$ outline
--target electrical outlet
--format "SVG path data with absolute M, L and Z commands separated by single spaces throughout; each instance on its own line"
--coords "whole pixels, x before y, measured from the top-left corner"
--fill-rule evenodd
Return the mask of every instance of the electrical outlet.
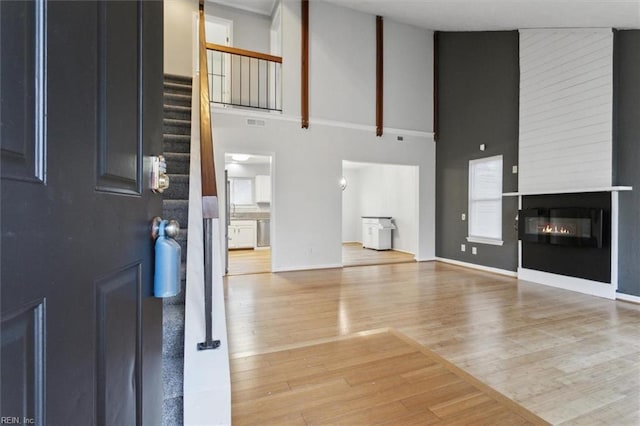
M 517 174 L 518 172 L 518 167 L 517 165 L 513 165 L 512 168 L 512 172 L 513 174 Z
M 477 247 L 472 247 L 472 254 L 475 255 L 477 254 Z
M 461 252 L 465 252 L 466 250 L 466 246 L 465 244 L 461 244 Z
M 461 215 L 461 220 L 464 221 L 466 220 L 466 215 L 467 214 L 463 213 Z
M 486 147 L 486 146 L 485 144 L 481 144 L 480 146 L 480 150 L 483 151 L 485 151 Z

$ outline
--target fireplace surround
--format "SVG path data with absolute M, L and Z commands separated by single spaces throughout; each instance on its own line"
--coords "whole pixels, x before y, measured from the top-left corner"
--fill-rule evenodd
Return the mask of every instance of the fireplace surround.
M 602 208 L 553 207 L 551 208 L 531 208 L 519 211 L 519 227 L 518 232 L 520 240 L 530 242 L 555 245 L 579 247 L 593 247 L 602 248 L 603 242 L 603 228 L 604 212 Z
M 522 249 L 521 254 L 521 264 L 522 268 L 605 283 L 611 283 L 611 194 L 607 192 L 556 194 L 523 196 L 518 225 Z M 564 231 L 574 232 L 575 236 L 570 236 Z

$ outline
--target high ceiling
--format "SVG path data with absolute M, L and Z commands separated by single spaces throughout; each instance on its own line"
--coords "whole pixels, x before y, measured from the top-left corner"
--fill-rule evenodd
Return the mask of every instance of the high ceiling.
M 382 16 L 395 20 L 434 30 L 451 31 L 505 30 L 528 28 L 562 28 L 575 27 L 640 28 L 640 0 L 328 0 L 333 3 Z
M 640 28 L 640 0 L 326 0 L 332 3 L 429 29 L 447 31 L 505 30 L 525 28 L 560 28 L 583 27 L 628 28 Z M 212 0 L 216 2 L 266 15 L 270 15 L 277 0 Z

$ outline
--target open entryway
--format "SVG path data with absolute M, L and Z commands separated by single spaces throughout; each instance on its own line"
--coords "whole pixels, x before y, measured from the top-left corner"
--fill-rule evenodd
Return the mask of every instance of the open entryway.
M 418 166 L 412 166 L 356 162 L 344 160 L 343 165 L 343 176 L 341 181 L 342 193 L 342 261 L 345 266 L 414 262 L 418 247 Z
M 271 211 L 272 189 L 271 181 L 272 175 L 272 156 L 256 155 L 236 152 L 225 154 L 226 193 L 227 247 L 227 264 L 226 271 L 228 275 L 233 275 L 271 272 Z

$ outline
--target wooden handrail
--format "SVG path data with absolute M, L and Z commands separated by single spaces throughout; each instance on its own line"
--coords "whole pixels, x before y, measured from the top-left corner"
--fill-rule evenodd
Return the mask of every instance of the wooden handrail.
M 243 49 L 225 46 L 212 43 L 206 43 L 206 49 L 213 50 L 233 54 L 235 54 L 251 58 L 260 59 L 269 61 L 273 62 L 282 63 L 282 57 L 275 56 L 258 52 L 251 51 Z
M 199 76 L 200 144 L 201 166 L 202 194 L 204 273 L 204 305 L 205 327 L 205 340 L 197 345 L 197 350 L 208 350 L 220 347 L 221 341 L 213 339 L 213 295 L 212 291 L 213 283 L 213 272 L 212 263 L 214 258 L 213 251 L 213 239 L 214 219 L 219 218 L 219 214 L 211 122 L 211 117 L 207 63 L 207 55 L 205 31 L 204 0 L 200 0 L 199 7 Z
M 211 126 L 211 117 L 209 91 L 209 83 L 207 65 L 207 54 L 205 32 L 205 24 L 204 8 L 202 7 L 199 12 L 199 71 L 200 93 L 200 136 L 201 158 L 202 192 L 202 197 L 211 196 L 217 197 L 217 191 L 215 171 L 215 166 L 213 156 L 213 144 Z

